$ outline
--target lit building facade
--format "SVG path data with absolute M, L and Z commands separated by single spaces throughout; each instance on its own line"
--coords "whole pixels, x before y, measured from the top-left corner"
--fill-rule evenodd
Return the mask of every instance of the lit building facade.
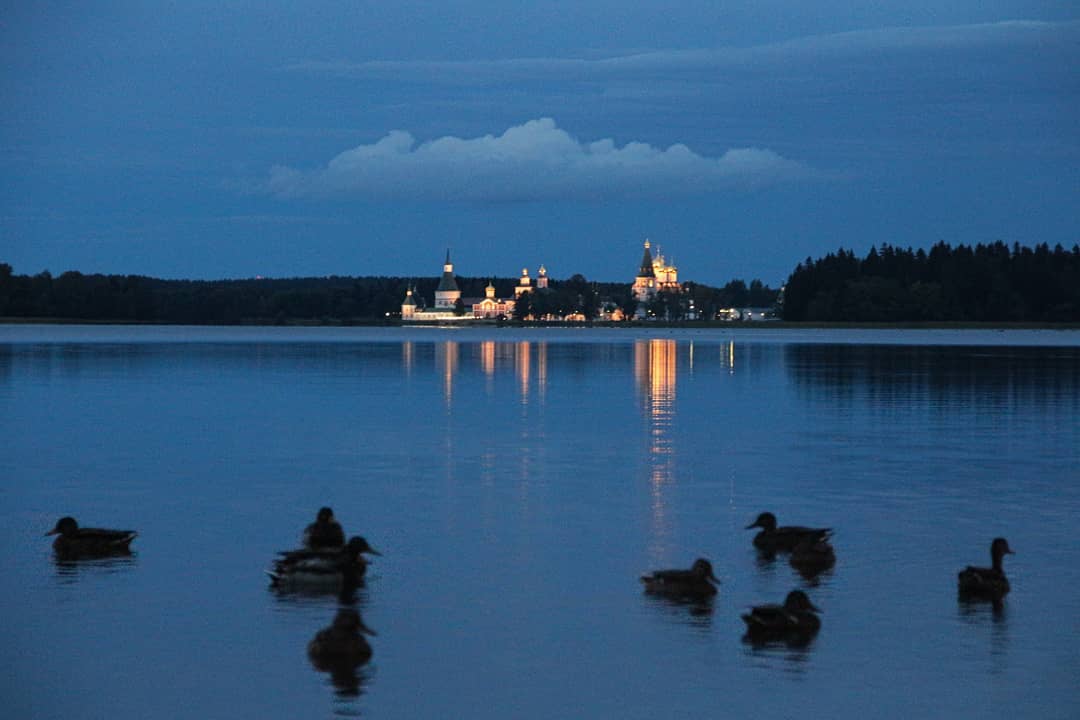
M 401 317 L 403 321 L 416 322 L 456 322 L 465 320 L 510 318 L 513 314 L 516 302 L 523 292 L 548 289 L 547 269 L 541 264 L 534 286 L 527 269 L 523 269 L 518 285 L 514 289 L 514 298 L 498 298 L 492 281 L 487 284 L 484 298 L 464 298 L 458 285 L 448 249 L 439 284 L 435 292 L 433 308 L 424 308 L 413 287 L 408 288 L 401 307 Z M 464 314 L 457 314 L 456 309 L 459 299 L 465 310 Z
M 642 260 L 636 277 L 632 287 L 632 294 L 641 302 L 646 302 L 660 292 L 681 292 L 681 285 L 678 280 L 678 271 L 675 265 L 667 262 L 658 246 L 655 258 L 652 253 L 650 240 L 646 239 L 644 243 L 644 250 Z

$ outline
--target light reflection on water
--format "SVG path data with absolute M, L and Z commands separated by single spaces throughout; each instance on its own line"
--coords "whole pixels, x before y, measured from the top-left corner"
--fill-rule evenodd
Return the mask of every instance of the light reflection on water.
M 185 718 L 236 712 L 259 716 L 480 717 L 747 715 L 1070 717 L 1079 705 L 1080 646 L 1046 618 L 1080 617 L 1080 550 L 1072 540 L 1080 510 L 1080 340 L 1004 334 L 1006 342 L 944 345 L 942 335 L 872 334 L 876 342 L 819 341 L 819 334 L 666 333 L 658 337 L 606 332 L 549 333 L 243 330 L 186 343 L 176 330 L 129 330 L 41 329 L 34 340 L 0 341 L 0 424 L 9 446 L 0 457 L 0 533 L 10 557 L 1 643 L 13 717 L 150 717 L 166 706 Z M 355 597 L 269 591 L 261 572 L 324 503 L 384 553 Z M 834 526 L 837 565 L 812 579 L 755 552 L 745 525 L 767 508 L 784 523 Z M 739 615 L 754 603 L 777 602 L 798 586 L 823 608 L 821 633 L 806 647 L 746 645 Z M 51 561 L 42 533 L 68 512 L 87 524 L 137 527 L 136 556 L 67 566 Z M 342 606 L 357 608 L 377 635 L 371 662 L 336 675 L 311 666 L 306 646 Z M 687 566 L 699 555 L 710 557 L 722 582 L 719 596 L 701 606 L 643 596 L 637 577 L 647 569 Z M 968 564 L 985 564 L 988 540 L 999 533 L 1018 551 L 1006 564 L 1014 589 L 1001 608 L 957 602 L 956 571 Z

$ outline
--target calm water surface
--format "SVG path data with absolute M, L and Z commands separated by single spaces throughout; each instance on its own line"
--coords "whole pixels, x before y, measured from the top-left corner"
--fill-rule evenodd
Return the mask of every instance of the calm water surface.
M 1080 332 L 711 331 L 117 328 L 0 326 L 0 533 L 6 553 L 0 646 L 4 714 L 11 718 L 310 717 L 341 715 L 375 718 L 942 717 L 1077 718 L 1080 705 Z M 291 548 L 323 503 L 383 552 L 354 603 L 377 634 L 372 661 L 353 676 L 332 677 L 311 667 L 305 645 L 336 613 L 338 597 L 277 595 L 261 575 L 276 550 Z M 785 522 L 834 526 L 838 565 L 812 582 L 802 579 L 783 560 L 760 561 L 744 526 L 766 508 Z M 807 649 L 743 644 L 740 614 L 750 604 L 780 600 L 798 586 L 824 609 L 822 631 Z M 132 558 L 67 565 L 54 563 L 45 533 L 65 513 L 87 524 L 139 529 Z M 696 556 L 710 557 L 724 585 L 705 612 L 647 598 L 635 578 L 647 568 L 688 566 Z M 1002 612 L 957 603 L 956 572 L 969 563 L 988 564 L 989 542 L 1003 534 L 1017 552 L 1006 561 L 1013 588 Z

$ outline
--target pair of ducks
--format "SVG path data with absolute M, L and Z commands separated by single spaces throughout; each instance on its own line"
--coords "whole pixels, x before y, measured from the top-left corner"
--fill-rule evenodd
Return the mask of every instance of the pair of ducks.
M 279 552 L 272 570 L 267 571 L 273 585 L 282 587 L 303 586 L 323 587 L 327 586 L 342 587 L 354 586 L 362 580 L 368 564 L 363 554 L 380 555 L 362 536 L 355 536 L 346 541 L 342 527 L 335 519 L 331 508 L 325 507 L 319 510 L 316 520 L 304 530 L 303 549 Z M 131 555 L 130 545 L 137 536 L 137 531 L 80 527 L 74 517 L 62 517 L 46 536 L 57 536 L 53 544 L 55 555 L 62 560 L 73 560 Z
M 741 616 L 747 627 L 747 638 L 752 641 L 784 640 L 790 642 L 809 640 L 820 628 L 820 621 L 816 614 L 820 611 L 801 590 L 792 590 L 782 605 L 768 604 L 753 606 L 748 613 Z M 641 577 L 646 593 L 663 596 L 681 602 L 702 602 L 717 594 L 716 586 L 720 582 L 715 576 L 710 562 L 704 558 L 698 558 L 689 570 L 660 570 Z
M 362 536 L 353 536 L 346 543 L 344 531 L 334 516 L 331 507 L 322 507 L 317 514 L 316 521 L 308 526 L 303 533 L 303 549 L 278 552 L 272 570 L 266 571 L 272 586 L 282 588 L 353 588 L 361 582 L 366 572 L 368 563 L 363 554 L 382 556 Z

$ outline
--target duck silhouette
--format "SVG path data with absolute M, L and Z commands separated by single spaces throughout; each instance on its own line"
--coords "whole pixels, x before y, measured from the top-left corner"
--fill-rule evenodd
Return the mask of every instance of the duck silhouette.
M 776 516 L 770 512 L 762 512 L 753 523 L 749 524 L 745 529 L 761 528 L 760 532 L 756 534 L 753 540 L 754 546 L 765 552 L 789 552 L 802 542 L 828 539 L 832 531 L 831 528 L 812 528 L 797 526 L 778 526 Z
M 346 545 L 346 537 L 342 527 L 335 517 L 331 508 L 323 506 L 317 513 L 316 521 L 305 528 L 303 536 L 303 544 L 306 549 L 337 549 Z
M 720 582 L 715 576 L 710 562 L 703 558 L 698 558 L 689 569 L 680 569 L 658 570 L 642 576 L 640 580 L 644 584 L 646 593 L 664 596 L 669 598 L 697 600 L 717 595 L 716 585 Z
M 1003 570 L 1003 557 L 1007 554 L 1015 554 L 1005 538 L 999 537 L 992 540 L 991 551 L 992 567 L 981 567 L 969 566 L 958 573 L 958 591 L 961 598 L 974 600 L 983 599 L 995 601 L 1000 601 L 1010 590 L 1010 584 Z
M 794 645 L 809 641 L 820 629 L 821 623 L 816 613 L 821 612 L 803 591 L 794 590 L 789 592 L 782 605 L 768 604 L 751 607 L 750 612 L 741 616 L 747 627 L 747 634 L 744 639 L 754 643 L 781 640 Z
M 353 587 L 360 583 L 365 575 L 368 563 L 362 554 L 381 555 L 363 537 L 354 536 L 341 549 L 303 549 L 279 553 L 272 570 L 267 570 L 272 586 L 286 588 L 305 588 L 340 589 L 344 587 Z
M 69 560 L 88 558 L 96 558 L 131 554 L 130 545 L 137 535 L 136 531 L 93 528 L 80 528 L 73 517 L 67 516 L 59 519 L 53 529 L 44 535 L 48 536 L 57 535 L 53 543 L 54 552 L 60 559 Z
M 834 566 L 836 562 L 835 552 L 830 542 L 822 536 L 813 537 L 808 535 L 792 549 L 789 559 L 790 565 L 798 571 L 803 577 L 811 579 Z

